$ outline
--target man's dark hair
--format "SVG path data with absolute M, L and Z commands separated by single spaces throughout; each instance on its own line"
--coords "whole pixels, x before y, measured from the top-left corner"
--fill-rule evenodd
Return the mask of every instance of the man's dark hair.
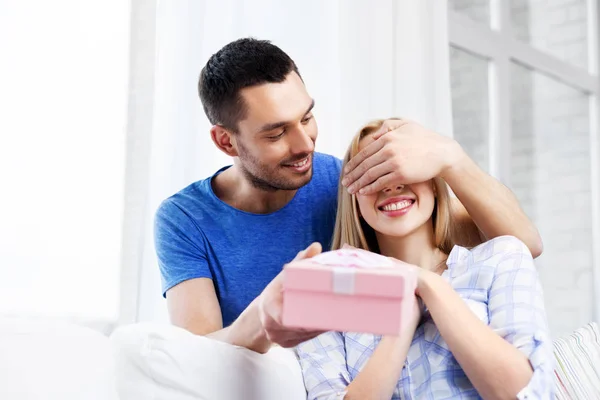
M 240 93 L 241 90 L 247 87 L 268 83 L 279 83 L 284 81 L 288 74 L 293 71 L 300 75 L 297 67 L 293 60 L 278 47 L 265 40 L 259 40 L 252 38 L 242 38 L 228 44 L 212 55 L 201 72 L 198 85 L 199 95 L 205 112 L 210 122 L 214 125 L 221 125 L 230 130 L 237 132 L 239 121 L 245 118 L 247 110 Z

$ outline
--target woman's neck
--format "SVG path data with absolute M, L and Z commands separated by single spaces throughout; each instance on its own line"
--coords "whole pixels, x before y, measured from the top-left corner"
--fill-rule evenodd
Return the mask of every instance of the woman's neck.
M 435 246 L 434 232 L 431 220 L 419 228 L 408 235 L 403 237 L 398 237 L 377 233 L 376 234 L 381 254 L 388 257 L 392 257 L 397 259 L 429 270 L 436 271 L 441 263 L 448 257 Z

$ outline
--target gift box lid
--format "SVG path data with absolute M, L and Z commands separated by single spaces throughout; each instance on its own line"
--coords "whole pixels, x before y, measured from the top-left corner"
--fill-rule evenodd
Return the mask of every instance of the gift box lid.
M 343 249 L 324 253 L 308 260 L 295 261 L 286 265 L 284 271 L 284 290 L 330 293 L 345 295 L 386 297 L 400 299 L 410 295 L 414 295 L 416 284 L 416 274 L 415 267 L 408 265 L 401 265 L 397 262 L 377 254 L 357 249 Z

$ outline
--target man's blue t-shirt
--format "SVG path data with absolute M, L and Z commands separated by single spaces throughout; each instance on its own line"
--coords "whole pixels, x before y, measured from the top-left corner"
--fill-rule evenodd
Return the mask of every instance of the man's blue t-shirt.
M 172 287 L 186 280 L 197 278 L 209 278 L 213 281 L 223 317 L 223 326 L 229 326 L 250 303 L 297 253 L 316 241 L 320 242 L 325 250 L 329 248 L 334 227 L 337 202 L 337 187 L 341 170 L 341 161 L 335 157 L 314 152 L 313 163 L 313 175 L 311 181 L 299 189 L 292 200 L 278 211 L 268 214 L 254 214 L 238 210 L 221 201 L 213 192 L 211 184 L 212 177 L 194 183 L 164 201 L 158 209 L 155 219 L 155 243 L 162 280 L 163 295 Z M 216 175 L 228 167 L 218 170 Z

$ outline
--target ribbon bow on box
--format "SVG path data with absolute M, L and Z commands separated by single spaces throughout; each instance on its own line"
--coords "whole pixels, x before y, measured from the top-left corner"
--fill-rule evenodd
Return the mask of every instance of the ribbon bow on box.
M 333 272 L 333 293 L 340 294 L 355 294 L 355 287 L 356 269 L 385 269 L 403 267 L 407 268 L 413 271 L 415 267 L 406 263 L 368 251 L 346 245 L 341 249 L 322 253 L 308 260 L 313 263 L 331 267 Z

